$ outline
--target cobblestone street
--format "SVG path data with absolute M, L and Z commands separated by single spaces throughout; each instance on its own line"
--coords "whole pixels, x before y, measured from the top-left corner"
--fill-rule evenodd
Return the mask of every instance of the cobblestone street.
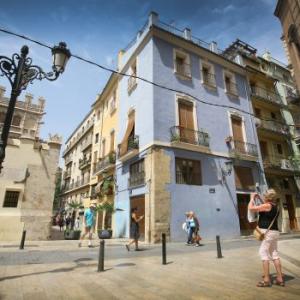
M 28 242 L 25 246 L 25 250 L 18 250 L 17 244 L 9 243 L 0 243 L 0 299 L 173 299 L 299 299 L 300 293 L 300 263 L 298 251 L 300 244 L 299 236 L 283 237 L 278 245 L 281 252 L 284 273 L 286 274 L 286 287 L 256 288 L 256 282 L 260 279 L 261 267 L 257 252 L 259 243 L 253 240 L 243 240 L 227 241 L 222 243 L 223 259 L 216 259 L 215 242 L 208 242 L 203 246 L 198 248 L 176 243 L 167 244 L 167 265 L 161 265 L 161 245 L 142 245 L 143 251 L 138 252 L 132 251 L 128 253 L 124 246 L 125 240 L 107 240 L 105 251 L 105 272 L 97 273 L 99 247 L 89 248 L 78 248 L 77 241 L 66 241 Z M 272 267 L 270 273 L 275 274 Z

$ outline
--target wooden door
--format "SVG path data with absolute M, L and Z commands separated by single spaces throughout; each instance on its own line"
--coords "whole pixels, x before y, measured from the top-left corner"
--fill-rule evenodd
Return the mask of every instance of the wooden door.
M 194 144 L 195 142 L 194 122 L 193 117 L 193 105 L 188 103 L 183 102 L 179 102 L 179 117 L 180 135 L 181 141 Z
M 132 197 L 131 200 L 131 209 L 136 207 L 137 209 L 137 217 L 144 216 L 145 216 L 145 197 L 143 194 L 142 196 Z M 140 240 L 144 240 L 145 238 L 145 217 L 139 222 L 139 226 Z
M 247 217 L 248 208 L 248 204 L 250 200 L 250 194 L 237 194 L 238 207 L 239 219 L 240 225 L 240 229 L 241 235 L 251 235 L 253 231 L 253 230 L 257 225 L 257 223 L 256 222 L 252 223 L 249 223 Z
M 236 117 L 232 117 L 231 120 L 232 124 L 232 128 L 234 144 L 234 148 L 240 152 L 243 153 L 245 153 L 245 146 L 243 132 L 242 126 L 242 122 L 241 118 Z
M 298 228 L 297 220 L 295 214 L 295 208 L 293 202 L 292 195 L 285 195 L 287 207 L 289 216 L 290 228 L 292 230 L 297 230 Z

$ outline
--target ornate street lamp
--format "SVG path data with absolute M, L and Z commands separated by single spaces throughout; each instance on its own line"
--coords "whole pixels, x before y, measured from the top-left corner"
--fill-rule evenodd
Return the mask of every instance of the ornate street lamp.
M 5 157 L 5 150 L 7 143 L 10 127 L 12 120 L 16 101 L 21 92 L 26 89 L 28 84 L 33 82 L 35 79 L 39 80 L 46 79 L 52 81 L 56 80 L 60 74 L 64 72 L 67 62 L 70 58 L 71 54 L 67 47 L 66 43 L 60 41 L 59 45 L 52 48 L 53 63 L 52 70 L 54 71 L 46 73 L 38 66 L 32 64 L 32 59 L 28 57 L 29 49 L 26 45 L 21 48 L 21 54 L 13 54 L 11 59 L 5 56 L 0 56 L 0 76 L 6 76 L 8 79 L 12 87 L 11 95 L 2 130 L 0 141 L 0 174 L 3 167 L 2 164 Z

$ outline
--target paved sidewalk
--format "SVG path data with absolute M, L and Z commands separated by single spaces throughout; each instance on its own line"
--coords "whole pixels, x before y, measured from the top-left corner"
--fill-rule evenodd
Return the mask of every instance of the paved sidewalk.
M 214 242 L 208 242 L 202 247 L 186 246 L 180 243 L 171 243 L 167 245 L 168 265 L 161 265 L 161 245 L 143 245 L 144 251 L 137 252 L 133 251 L 127 252 L 124 246 L 125 239 L 107 241 L 105 251 L 105 272 L 97 273 L 98 254 L 99 248 L 77 248 L 77 241 L 61 241 L 27 242 L 24 250 L 19 250 L 16 243 L 0 243 L 0 299 L 97 299 L 281 299 L 300 299 L 300 241 L 299 236 L 286 236 L 279 243 L 284 272 L 286 276 L 286 287 L 256 288 L 255 286 L 261 275 L 261 266 L 257 252 L 259 243 L 251 239 L 227 241 L 222 243 L 223 259 L 217 259 L 215 246 Z

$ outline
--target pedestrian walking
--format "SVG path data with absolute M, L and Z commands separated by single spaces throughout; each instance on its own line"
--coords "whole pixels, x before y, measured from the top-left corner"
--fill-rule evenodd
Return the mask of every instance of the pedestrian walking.
M 125 245 L 126 248 L 129 252 L 130 250 L 130 245 L 134 243 L 135 243 L 135 251 L 139 251 L 140 250 L 138 246 L 138 240 L 140 235 L 139 232 L 139 223 L 144 217 L 143 215 L 139 217 L 137 215 L 138 209 L 136 208 L 132 208 L 131 211 L 131 217 L 130 232 L 130 236 L 132 239 L 132 241 Z
M 64 219 L 62 215 L 58 215 L 57 218 L 57 223 L 60 229 L 60 233 L 63 229 L 64 225 Z
M 80 241 L 78 245 L 80 248 L 82 245 L 82 241 L 88 233 L 88 236 L 89 240 L 88 247 L 92 247 L 92 237 L 93 229 L 95 222 L 95 211 L 96 205 L 92 203 L 89 208 L 85 210 L 83 220 L 84 233 L 82 235 L 80 239 Z
M 199 222 L 195 215 L 193 211 L 189 211 L 191 212 L 186 213 L 186 224 L 188 236 L 188 239 L 186 245 L 191 245 L 195 243 L 193 242 L 196 242 L 196 246 L 200 246 L 200 240 L 197 236 L 199 229 Z
M 272 261 L 275 267 L 277 275 L 276 279 L 273 283 L 282 287 L 286 285 L 283 278 L 281 263 L 277 247 L 279 235 L 278 225 L 277 222 L 279 213 L 278 202 L 278 197 L 276 192 L 274 189 L 270 189 L 261 197 L 256 193 L 252 193 L 250 201 L 248 207 L 249 210 L 259 213 L 258 227 L 259 233 L 263 234 L 262 239 L 263 237 L 259 250 L 259 254 L 262 262 L 263 272 L 263 280 L 257 283 L 257 287 L 271 287 L 271 281 L 269 271 L 269 262 Z M 255 201 L 254 203 L 256 197 L 259 197 L 263 200 L 263 204 L 255 206 Z
M 66 217 L 65 224 L 66 222 L 66 227 L 68 230 L 71 224 L 71 214 L 70 214 Z

